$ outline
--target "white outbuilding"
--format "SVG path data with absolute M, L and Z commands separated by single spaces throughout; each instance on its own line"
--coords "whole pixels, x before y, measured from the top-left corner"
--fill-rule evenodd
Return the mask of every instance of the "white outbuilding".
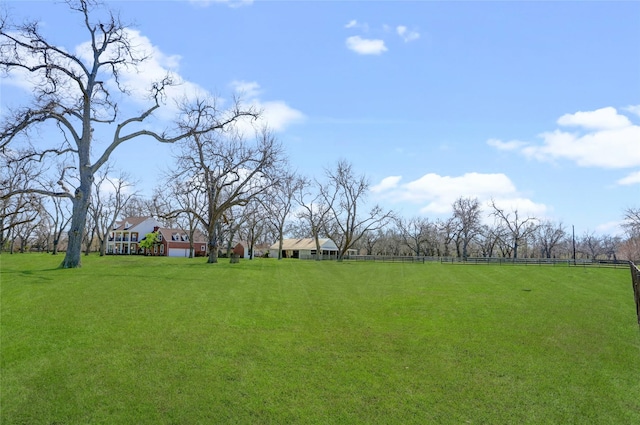
M 282 249 L 282 258 L 316 259 L 317 249 L 315 239 L 311 238 L 304 238 L 300 239 L 284 239 Z M 332 240 L 324 238 L 320 238 L 319 241 L 321 254 L 323 259 L 337 259 L 338 248 Z M 269 247 L 269 257 L 274 258 L 278 258 L 278 253 L 279 243 L 277 242 Z

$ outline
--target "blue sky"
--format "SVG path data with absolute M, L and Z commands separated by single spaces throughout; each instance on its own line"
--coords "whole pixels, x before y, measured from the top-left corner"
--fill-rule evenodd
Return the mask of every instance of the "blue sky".
M 224 100 L 241 90 L 247 102 L 260 106 L 288 152 L 292 166 L 307 175 L 321 177 L 323 169 L 344 158 L 371 179 L 371 199 L 408 217 L 422 215 L 435 219 L 450 216 L 450 206 L 459 196 L 478 197 L 484 203 L 493 198 L 502 207 L 575 226 L 577 232 L 616 233 L 624 209 L 640 203 L 640 2 L 529 2 L 333 1 L 256 1 L 252 2 L 178 1 L 115 1 L 108 4 L 133 26 L 138 43 L 153 55 L 141 74 L 130 76 L 131 87 L 143 87 L 153 75 L 171 72 L 184 83 L 178 89 L 193 93 L 214 93 Z M 24 17 L 39 18 L 51 39 L 72 51 L 88 39 L 78 19 L 61 3 L 28 1 L 6 1 L 10 15 L 20 21 Z M 148 194 L 157 182 L 158 170 L 171 166 L 170 147 L 139 139 L 121 146 L 114 156 L 116 165 L 140 181 L 139 187 Z M 16 77 L 2 80 L 2 109 L 20 104 L 28 93 Z M 170 104 L 155 118 L 158 125 L 171 116 L 172 108 Z M 143 106 L 135 91 L 130 110 Z

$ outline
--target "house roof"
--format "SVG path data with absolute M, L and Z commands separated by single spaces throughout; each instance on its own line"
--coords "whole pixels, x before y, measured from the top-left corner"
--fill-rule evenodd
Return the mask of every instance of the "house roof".
M 315 239 L 311 238 L 304 238 L 300 239 L 284 239 L 282 249 L 285 250 L 315 250 L 316 248 Z M 330 239 L 322 238 L 319 241 L 321 249 L 331 251 L 338 251 L 336 246 Z M 277 242 L 271 245 L 270 249 L 279 249 L 279 243 Z
M 150 216 L 143 216 L 141 217 L 127 217 L 120 221 L 116 222 L 113 230 L 126 230 L 130 228 L 138 225 L 149 219 L 154 219 Z
M 163 239 L 167 241 L 174 242 L 189 242 L 188 236 L 189 232 L 182 229 L 168 228 L 158 228 L 158 233 L 162 235 Z M 194 243 L 206 243 L 206 238 L 204 234 L 200 231 L 196 229 L 194 233 Z

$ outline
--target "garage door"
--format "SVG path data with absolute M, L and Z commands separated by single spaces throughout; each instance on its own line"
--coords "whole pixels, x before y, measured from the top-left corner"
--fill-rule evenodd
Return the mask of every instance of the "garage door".
M 173 257 L 188 257 L 189 255 L 189 250 L 187 247 L 186 249 L 180 248 L 170 248 L 168 254 L 168 256 Z

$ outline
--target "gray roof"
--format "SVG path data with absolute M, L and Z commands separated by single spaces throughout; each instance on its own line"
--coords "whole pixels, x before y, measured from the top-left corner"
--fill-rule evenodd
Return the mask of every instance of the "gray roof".
M 301 239 L 284 239 L 282 249 L 285 250 L 316 250 L 315 239 L 311 238 L 303 238 Z M 336 245 L 329 239 L 324 238 L 320 238 L 319 241 L 321 249 L 331 251 L 337 251 Z M 269 249 L 278 249 L 280 243 L 276 242 Z
M 169 228 L 165 228 L 159 227 L 158 231 L 162 236 L 165 240 L 173 242 L 189 242 L 188 236 L 189 232 L 185 230 L 181 229 Z M 200 231 L 196 229 L 194 233 L 194 243 L 206 243 L 207 241 L 205 235 Z M 174 239 L 174 235 L 176 235 L 178 239 Z
M 117 222 L 113 230 L 126 230 L 130 228 L 138 225 L 149 219 L 154 218 L 150 216 L 144 216 L 142 217 L 128 217 L 122 220 Z

